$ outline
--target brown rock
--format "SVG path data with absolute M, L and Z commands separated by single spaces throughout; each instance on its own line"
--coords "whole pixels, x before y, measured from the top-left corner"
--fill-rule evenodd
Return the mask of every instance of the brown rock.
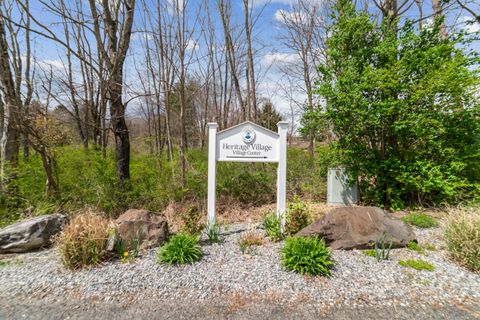
M 411 227 L 405 224 L 400 220 L 392 217 L 388 212 L 376 207 L 362 207 L 353 206 L 349 207 L 339 207 L 326 214 L 323 218 L 311 224 L 297 233 L 300 236 L 309 236 L 316 235 L 322 237 L 329 246 L 333 249 L 365 249 L 370 248 L 374 245 L 375 241 L 379 239 L 385 234 L 389 242 L 391 239 L 393 248 L 405 247 L 411 241 L 415 240 L 415 236 Z
M 126 246 L 130 245 L 134 239 L 138 238 L 141 243 L 140 249 L 144 249 L 160 246 L 168 239 L 169 233 L 168 224 L 164 216 L 153 213 L 143 209 L 130 209 L 117 218 L 115 222 L 118 232 L 120 238 Z

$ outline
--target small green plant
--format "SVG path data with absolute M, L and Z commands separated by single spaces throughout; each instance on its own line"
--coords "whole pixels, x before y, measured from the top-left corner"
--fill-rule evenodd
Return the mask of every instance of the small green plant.
M 388 248 L 387 245 L 387 236 L 385 233 L 375 242 L 375 246 L 374 248 L 375 252 L 375 256 L 378 262 L 379 261 L 384 260 L 388 260 L 390 255 L 390 253 L 392 246 L 392 241 L 391 239 L 388 243 Z
M 476 208 L 467 209 L 466 207 L 461 209 L 451 210 L 445 222 L 445 229 L 444 238 L 450 257 L 459 264 L 474 272 L 480 272 L 480 210 Z
M 174 264 L 182 264 L 193 263 L 200 260 L 202 258 L 203 254 L 201 247 L 199 245 L 199 240 L 197 236 L 186 234 L 180 234 L 173 235 L 168 242 L 158 250 L 157 255 L 157 260 L 159 263 Z
M 281 250 L 282 259 L 282 263 L 285 268 L 290 271 L 294 271 L 301 274 L 308 275 L 316 275 L 331 276 L 331 270 L 334 264 L 331 258 L 330 250 L 326 246 L 324 240 L 316 237 L 310 237 L 306 238 L 297 236 L 287 238 L 285 244 Z
M 376 257 L 376 251 L 373 249 L 365 249 L 367 250 L 363 250 L 362 253 L 367 256 L 374 257 Z
M 430 216 L 424 213 L 410 213 L 410 214 L 404 217 L 402 217 L 402 220 L 406 223 L 415 226 L 419 228 L 428 228 L 437 227 L 439 222 Z
M 423 270 L 430 271 L 434 271 L 435 269 L 434 265 L 433 265 L 428 262 L 424 260 L 419 259 L 415 260 L 409 259 L 411 260 L 401 260 L 400 259 L 399 264 L 404 267 L 409 267 L 419 271 Z
M 220 227 L 216 222 L 215 224 L 207 229 L 207 236 L 210 243 L 220 243 L 222 240 L 220 236 Z
M 419 253 L 424 254 L 425 252 L 425 248 L 420 245 L 416 242 L 415 241 L 411 241 L 407 244 L 407 248 L 410 250 L 415 251 Z
M 196 205 L 192 205 L 182 213 L 181 217 L 183 224 L 182 230 L 186 233 L 193 235 L 199 235 L 202 231 L 205 225 L 201 221 L 203 216 L 200 208 Z
M 264 215 L 262 225 L 266 232 L 268 237 L 273 241 L 278 241 L 282 240 L 284 236 L 281 229 L 281 218 L 277 217 L 276 213 L 272 211 L 272 212 L 268 213 Z
M 23 262 L 23 260 L 17 258 L 15 259 L 8 259 L 0 260 L 0 268 L 10 266 L 17 266 L 22 264 Z
M 287 212 L 286 219 L 285 233 L 288 235 L 294 235 L 309 224 L 311 215 L 305 203 L 301 202 L 298 196 L 295 194 L 293 201 L 289 204 Z
M 436 249 L 437 248 L 433 245 L 431 244 L 427 244 L 423 246 L 426 250 L 431 251 L 435 251 Z
M 263 245 L 264 243 L 264 238 L 258 233 L 253 230 L 251 230 L 244 233 L 243 233 L 238 242 L 242 253 L 252 253 L 254 247 Z
M 138 257 L 141 240 L 141 232 L 137 232 L 136 236 L 131 239 L 130 244 L 127 245 L 124 240 L 122 240 L 118 233 L 117 229 L 112 230 L 115 234 L 115 240 L 114 247 L 118 257 L 122 262 L 127 262 L 137 257 Z

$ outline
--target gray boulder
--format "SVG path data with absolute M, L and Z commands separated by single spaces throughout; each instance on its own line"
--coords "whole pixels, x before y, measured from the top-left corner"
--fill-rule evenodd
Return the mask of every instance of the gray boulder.
M 45 247 L 50 246 L 52 237 L 61 231 L 62 227 L 67 220 L 67 216 L 60 214 L 52 214 L 50 215 L 44 215 L 15 223 L 0 230 L 0 253 L 19 253 L 31 251 Z
M 415 235 L 411 227 L 405 224 L 399 219 L 392 217 L 388 212 L 376 207 L 368 207 L 353 206 L 349 207 L 340 207 L 333 210 L 322 218 L 311 224 L 297 233 L 298 236 L 311 236 L 315 235 L 324 239 L 327 245 L 334 249 L 363 249 L 372 248 L 376 241 L 385 234 L 388 242 L 392 241 L 392 248 L 405 247 L 411 241 L 415 241 Z

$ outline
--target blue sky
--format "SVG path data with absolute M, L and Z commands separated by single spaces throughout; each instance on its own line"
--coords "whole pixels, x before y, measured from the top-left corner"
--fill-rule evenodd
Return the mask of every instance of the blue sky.
M 280 71 L 277 66 L 282 64 L 282 60 L 291 62 L 295 57 L 295 53 L 282 46 L 278 38 L 283 33 L 281 22 L 278 18 L 278 10 L 291 11 L 291 0 L 258 0 L 253 2 L 253 14 L 259 16 L 254 28 L 255 48 L 257 52 L 255 64 L 260 93 L 264 96 L 270 98 L 283 113 L 287 113 L 291 101 L 282 96 L 280 88 L 285 85 L 281 83 L 286 79 Z M 65 54 L 63 49 L 51 41 L 47 41 L 36 35 L 34 45 L 38 60 L 42 63 L 58 68 L 62 67 Z M 31 4 L 33 14 L 44 24 L 50 26 L 53 31 L 58 31 L 59 26 L 55 24 L 58 20 L 44 8 L 42 4 L 33 0 Z M 470 14 L 457 10 L 448 15 L 447 23 L 448 27 L 454 27 L 455 22 L 460 23 L 460 27 L 465 25 L 465 21 L 470 19 Z M 243 0 L 232 0 L 233 23 L 237 22 L 241 25 L 243 21 Z M 199 0 L 189 0 L 187 9 L 189 24 L 194 25 L 198 14 Z M 141 53 L 140 42 L 137 34 L 132 40 L 130 58 Z M 135 83 L 136 76 L 132 69 L 132 62 L 127 59 L 126 78 L 127 83 Z M 142 30 L 141 23 L 141 2 L 137 0 L 137 12 L 135 30 Z M 417 19 L 418 15 L 418 10 L 414 4 L 404 15 L 405 18 Z M 424 16 L 429 16 L 432 12 L 430 0 L 425 0 L 423 8 Z M 480 28 L 479 23 L 466 26 L 472 31 L 478 31 Z M 220 30 L 221 28 L 220 22 L 216 13 L 211 15 Z M 368 1 L 371 12 L 378 12 L 372 1 Z M 210 0 L 211 11 L 215 13 L 215 0 Z M 471 46 L 475 50 L 480 50 L 478 41 Z M 201 41 L 195 45 L 198 51 L 203 49 Z M 294 97 L 300 101 L 304 98 L 300 92 Z M 70 0 L 66 3 L 73 4 L 74 0 Z M 190 66 L 191 70 L 195 70 L 195 66 Z M 83 5 L 87 5 L 85 0 Z

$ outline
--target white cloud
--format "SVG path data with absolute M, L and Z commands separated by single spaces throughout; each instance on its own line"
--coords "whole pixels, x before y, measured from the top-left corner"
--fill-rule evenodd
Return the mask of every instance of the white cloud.
M 302 24 L 308 21 L 308 16 L 303 12 L 293 11 L 289 11 L 281 9 L 280 9 L 275 12 L 274 16 L 275 20 L 281 23 L 284 23 L 290 21 L 297 23 L 302 23 Z
M 153 36 L 151 33 L 143 31 L 136 31 L 132 33 L 131 38 L 132 41 L 148 40 L 148 41 L 153 40 Z
M 186 48 L 188 50 L 197 50 L 199 47 L 199 43 L 192 39 L 190 39 L 187 41 Z
M 258 6 L 268 4 L 280 4 L 292 6 L 299 2 L 297 1 L 299 0 L 251 0 L 253 6 Z M 322 0 L 310 0 L 311 3 L 318 3 L 322 2 Z
M 273 63 L 282 63 L 284 64 L 289 63 L 293 63 L 299 60 L 299 58 L 298 54 L 294 53 L 271 52 L 264 55 L 262 59 L 262 63 L 266 65 L 269 65 Z
M 480 31 L 480 23 L 475 21 L 473 18 L 466 16 L 464 16 L 460 18 L 460 22 L 461 22 L 465 29 L 468 34 L 474 33 Z
M 279 4 L 290 5 L 294 2 L 291 0 L 252 0 L 252 5 L 254 6 L 258 6 L 268 4 L 275 4 L 273 3 Z
M 65 64 L 59 59 L 45 59 L 37 61 L 38 66 L 42 69 L 44 69 L 46 70 L 51 68 L 53 70 L 62 70 L 65 68 Z

